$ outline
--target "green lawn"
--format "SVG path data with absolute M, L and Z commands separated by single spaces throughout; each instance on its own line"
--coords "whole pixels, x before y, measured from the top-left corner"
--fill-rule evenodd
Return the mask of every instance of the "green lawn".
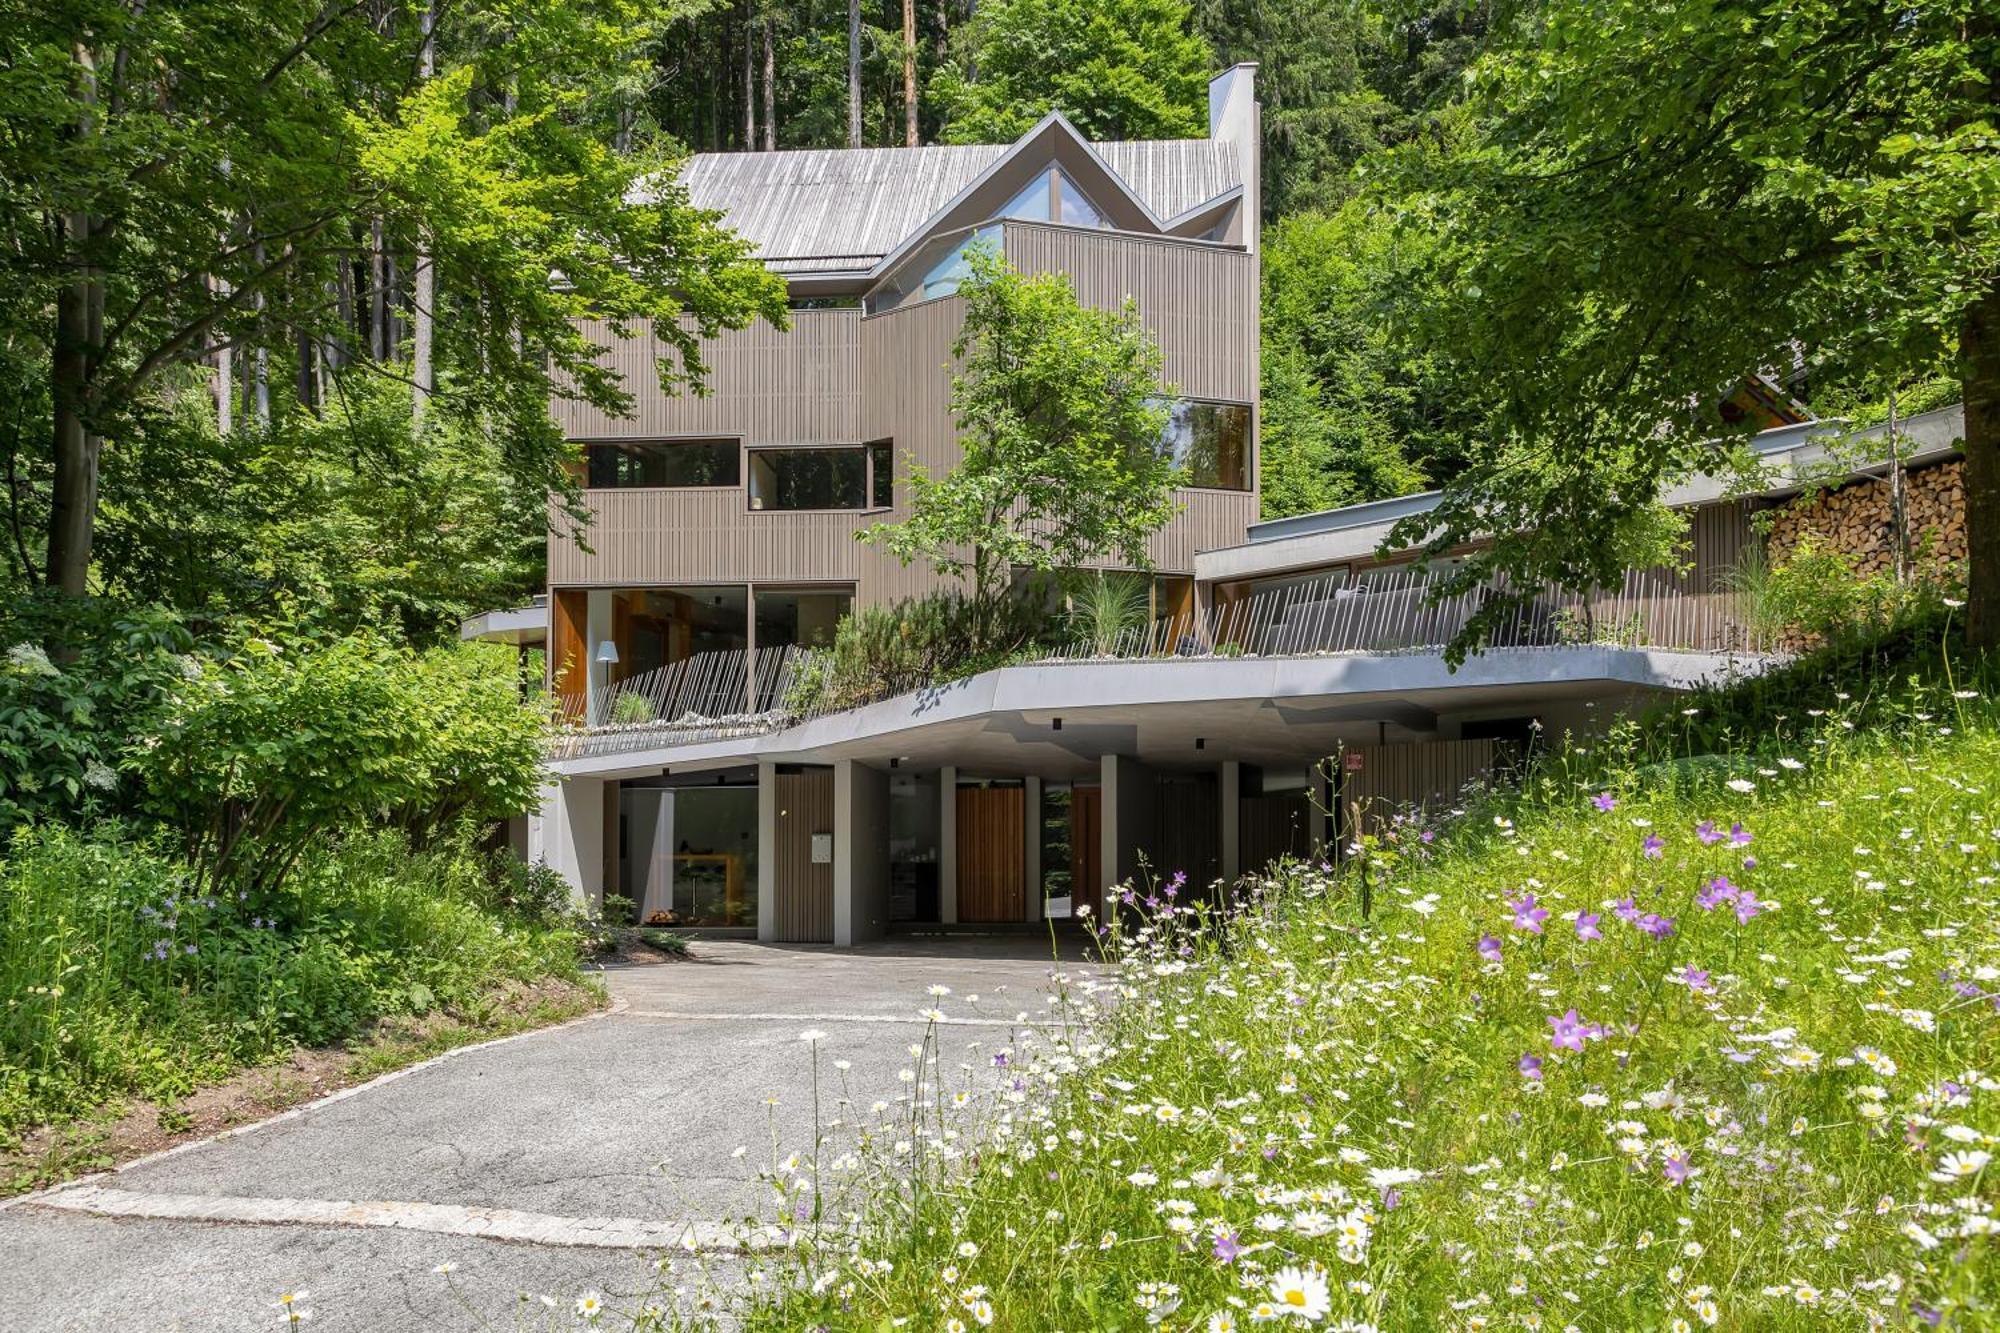
M 1992 1268 L 2000 1076 L 2000 736 L 1985 700 L 1940 688 L 1875 699 L 1862 726 L 1849 699 L 1764 717 L 1753 756 L 1675 760 L 1655 747 L 1685 744 L 1698 719 L 1618 735 L 1547 765 L 1526 793 L 1430 831 L 1412 822 L 1374 851 L 1367 919 L 1356 877 L 1300 868 L 1265 885 L 1245 912 L 1225 919 L 1177 896 L 1135 906 L 1116 933 L 1116 1006 L 1074 997 L 1090 1027 L 1008 1043 L 992 1029 L 972 1053 L 934 1027 L 909 1094 L 822 1145 L 824 1169 L 862 1172 L 872 1200 L 855 1225 L 810 1237 L 747 1319 L 762 1328 L 1240 1329 L 1263 1322 L 1305 1329 L 1991 1328 L 2000 1288 Z M 948 1134 L 944 1107 L 972 1064 L 1013 1066 L 1015 1085 L 970 1132 Z

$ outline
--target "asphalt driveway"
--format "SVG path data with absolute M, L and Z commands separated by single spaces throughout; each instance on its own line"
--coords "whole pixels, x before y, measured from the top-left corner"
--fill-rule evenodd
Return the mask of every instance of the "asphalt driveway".
M 614 1012 L 464 1052 L 269 1121 L 0 1209 L 0 1327 L 15 1332 L 112 1327 L 189 1330 L 272 1328 L 278 1293 L 307 1289 L 316 1327 L 367 1330 L 514 1327 L 522 1295 L 537 1327 L 548 1295 L 566 1312 L 581 1291 L 636 1294 L 654 1281 L 650 1256 L 686 1237 L 723 1246 L 731 1222 L 769 1212 L 758 1168 L 813 1141 L 812 1062 L 800 1032 L 821 1030 L 822 1116 L 833 1116 L 842 1078 L 859 1106 L 894 1095 L 929 1006 L 942 1005 L 945 1066 L 983 1064 L 963 1051 L 1004 1040 L 1017 1015 L 1043 1016 L 1052 966 L 1046 940 L 965 938 L 895 941 L 856 951 L 718 941 L 699 945 L 697 960 L 607 970 Z M 942 1003 L 926 993 L 933 983 L 953 988 Z M 455 1264 L 449 1283 L 432 1269 Z

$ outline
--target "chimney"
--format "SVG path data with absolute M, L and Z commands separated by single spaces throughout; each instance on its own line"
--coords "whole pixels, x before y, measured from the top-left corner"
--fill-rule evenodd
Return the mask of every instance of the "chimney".
M 1209 139 L 1234 145 L 1244 189 L 1242 208 L 1242 232 L 1246 248 L 1254 253 L 1258 249 L 1261 225 L 1261 108 L 1256 100 L 1255 79 L 1258 66 L 1255 62 L 1241 62 L 1213 77 L 1209 85 Z

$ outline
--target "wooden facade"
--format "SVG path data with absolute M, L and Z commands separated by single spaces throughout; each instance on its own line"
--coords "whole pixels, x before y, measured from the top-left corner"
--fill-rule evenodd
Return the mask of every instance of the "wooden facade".
M 786 331 L 762 325 L 701 340 L 701 358 L 710 368 L 706 394 L 669 396 L 659 389 L 653 363 L 665 347 L 653 334 L 617 339 L 601 322 L 585 325 L 636 400 L 634 417 L 621 420 L 583 404 L 558 402 L 554 416 L 569 438 L 582 442 L 717 437 L 738 439 L 746 451 L 763 446 L 892 444 L 899 481 L 914 462 L 939 475 L 958 460 L 957 432 L 950 408 L 952 344 L 963 320 L 963 300 L 945 297 L 870 316 L 855 308 L 795 311 Z M 866 526 L 907 516 L 907 492 L 899 483 L 889 509 L 754 512 L 739 485 L 586 490 L 587 529 L 577 534 L 553 510 L 547 569 L 551 589 L 745 583 L 851 586 L 860 605 L 888 602 L 936 587 L 938 576 L 855 539 Z M 1180 490 L 1181 512 L 1149 542 L 1149 556 L 1163 573 L 1191 574 L 1196 551 L 1239 543 L 1257 514 L 1255 405 L 1258 396 L 1257 265 L 1250 253 L 1191 241 L 1009 222 L 1005 245 L 1023 272 L 1066 271 L 1086 302 L 1111 309 L 1131 296 L 1162 348 L 1168 379 L 1178 394 L 1253 406 L 1249 490 Z
M 1512 747 L 1503 741 L 1470 740 L 1347 746 L 1339 760 L 1337 810 L 1343 841 L 1354 836 L 1353 818 L 1357 808 L 1365 829 L 1375 829 L 1408 807 L 1437 808 L 1453 805 L 1470 783 L 1488 778 L 1513 757 Z

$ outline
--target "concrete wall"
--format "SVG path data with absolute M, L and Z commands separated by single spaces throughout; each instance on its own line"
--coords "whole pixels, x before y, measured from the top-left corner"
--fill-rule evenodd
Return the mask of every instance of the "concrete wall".
M 885 933 L 889 915 L 888 773 L 850 760 L 837 761 L 834 771 L 834 903 L 833 944 L 849 946 L 880 938 Z

